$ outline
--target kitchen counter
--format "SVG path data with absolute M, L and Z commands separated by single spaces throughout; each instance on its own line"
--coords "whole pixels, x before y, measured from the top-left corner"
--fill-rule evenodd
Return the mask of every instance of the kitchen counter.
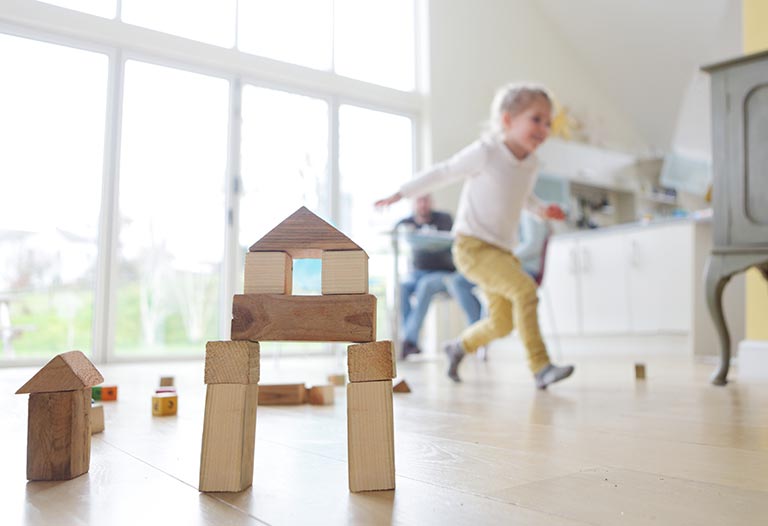
M 692 223 L 697 223 L 709 224 L 712 220 L 711 214 L 700 213 L 696 213 L 685 217 L 675 217 L 655 219 L 648 221 L 638 221 L 629 223 L 625 223 L 591 229 L 584 229 L 562 232 L 554 232 L 553 237 L 559 238 L 578 237 L 605 234 L 611 234 L 623 231 L 640 230 L 645 230 L 658 227 L 662 227 Z

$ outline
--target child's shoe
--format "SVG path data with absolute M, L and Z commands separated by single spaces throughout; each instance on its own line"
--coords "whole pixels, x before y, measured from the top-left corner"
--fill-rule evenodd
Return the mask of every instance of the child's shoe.
M 455 382 L 462 382 L 458 374 L 457 370 L 460 363 L 466 354 L 463 348 L 461 341 L 457 339 L 447 342 L 444 346 L 444 351 L 448 357 L 449 361 L 448 377 L 452 379 Z
M 422 352 L 418 346 L 412 342 L 408 340 L 403 340 L 402 344 L 401 359 L 404 360 L 411 354 L 418 354 Z
M 535 381 L 537 389 L 546 389 L 548 385 L 564 379 L 570 376 L 574 372 L 574 367 L 570 365 L 564 366 L 558 366 L 551 364 L 547 364 L 542 370 L 535 374 Z

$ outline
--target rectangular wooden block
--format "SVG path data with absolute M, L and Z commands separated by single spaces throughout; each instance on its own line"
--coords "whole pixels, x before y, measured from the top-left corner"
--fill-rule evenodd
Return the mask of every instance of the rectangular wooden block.
M 91 403 L 90 417 L 91 435 L 96 434 L 104 431 L 105 427 L 104 413 L 103 409 L 103 405 L 99 403 Z
M 177 414 L 178 402 L 178 398 L 176 393 L 156 393 L 152 398 L 152 412 L 153 416 L 168 416 Z
M 91 390 L 87 388 L 73 391 L 38 393 L 32 393 L 29 399 L 27 459 L 27 480 L 68 480 L 87 472 L 89 468 L 91 437 L 90 413 L 91 409 Z
M 239 492 L 252 485 L 257 403 L 259 384 L 208 384 L 207 389 L 201 455 L 199 490 L 203 492 Z
M 334 405 L 334 385 L 320 385 L 318 386 L 313 386 L 306 389 L 306 399 L 309 404 L 314 405 Z
M 350 382 L 363 382 L 393 379 L 397 376 L 394 349 L 391 341 L 386 340 L 353 345 L 348 346 L 348 370 Z
M 636 379 L 644 379 L 646 378 L 646 374 L 645 365 L 641 363 L 636 363 L 635 366 L 635 371 Z
M 161 376 L 159 386 L 163 387 L 167 387 L 174 386 L 174 377 L 172 376 Z
M 347 384 L 348 440 L 348 453 L 349 487 L 352 492 L 395 489 L 395 483 L 393 405 L 392 398 L 392 380 L 354 383 Z
M 322 294 L 368 294 L 368 256 L 363 250 L 350 250 L 348 251 L 323 251 L 322 258 L 321 288 Z
M 347 382 L 346 375 L 342 374 L 330 374 L 326 377 L 329 383 L 335 386 L 344 386 Z
M 247 252 L 245 260 L 244 294 L 292 294 L 292 273 L 293 261 L 291 256 L 285 252 Z
M 271 385 L 260 385 L 258 401 L 259 405 L 299 405 L 305 403 L 306 399 L 306 388 L 304 384 L 275 384 Z
M 249 295 L 235 295 L 233 299 L 233 314 L 231 340 L 273 341 L 307 341 L 330 342 L 334 341 L 367 342 L 375 340 L 376 330 L 376 297 L 369 294 L 318 296 L 295 296 L 256 294 Z
M 259 382 L 260 368 L 260 347 L 258 342 L 243 341 L 210 341 L 206 343 L 205 370 L 204 380 L 206 384 L 230 383 L 235 384 L 255 384 Z

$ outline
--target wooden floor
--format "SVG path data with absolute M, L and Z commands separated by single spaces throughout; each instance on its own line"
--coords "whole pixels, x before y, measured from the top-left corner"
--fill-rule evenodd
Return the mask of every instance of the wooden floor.
M 239 494 L 200 494 L 197 490 L 204 399 L 203 362 L 101 366 L 106 382 L 119 384 L 119 402 L 105 403 L 106 431 L 93 439 L 90 472 L 69 482 L 28 484 L 25 479 L 26 396 L 11 395 L 35 370 L 29 368 L 0 370 L 2 445 L 0 449 L 0 483 L 3 525 L 30 524 L 261 524 L 280 525 L 339 524 L 488 525 L 493 524 L 570 525 L 587 524 L 768 525 L 768 381 L 739 382 L 736 370 L 728 387 L 718 389 L 707 382 L 713 365 L 694 364 L 678 353 L 648 355 L 646 382 L 635 382 L 632 355 L 606 351 L 565 353 L 577 366 L 575 377 L 544 392 L 535 391 L 519 350 L 503 345 L 492 349 L 488 363 L 470 358 L 462 366 L 465 383 L 455 386 L 444 377 L 444 364 L 435 360 L 400 364 L 399 371 L 414 389 L 411 394 L 395 394 L 397 490 L 350 495 L 347 488 L 345 390 L 337 387 L 334 407 L 259 407 L 253 487 Z M 327 373 L 344 368 L 339 358 L 267 358 L 262 359 L 262 383 L 303 381 L 321 384 Z M 180 397 L 178 417 L 151 417 L 150 397 L 161 374 L 175 374 Z

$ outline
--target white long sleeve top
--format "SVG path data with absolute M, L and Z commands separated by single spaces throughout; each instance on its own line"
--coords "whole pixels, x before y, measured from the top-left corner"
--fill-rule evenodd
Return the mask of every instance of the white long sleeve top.
M 513 250 L 517 242 L 520 215 L 523 208 L 534 211 L 543 204 L 532 194 L 538 171 L 538 160 L 532 153 L 522 160 L 518 160 L 501 139 L 483 138 L 474 142 L 451 157 L 418 174 L 415 178 L 402 186 L 399 191 L 403 197 L 414 197 L 459 180 L 465 180 L 453 229 L 454 234 L 471 236 L 509 251 Z

